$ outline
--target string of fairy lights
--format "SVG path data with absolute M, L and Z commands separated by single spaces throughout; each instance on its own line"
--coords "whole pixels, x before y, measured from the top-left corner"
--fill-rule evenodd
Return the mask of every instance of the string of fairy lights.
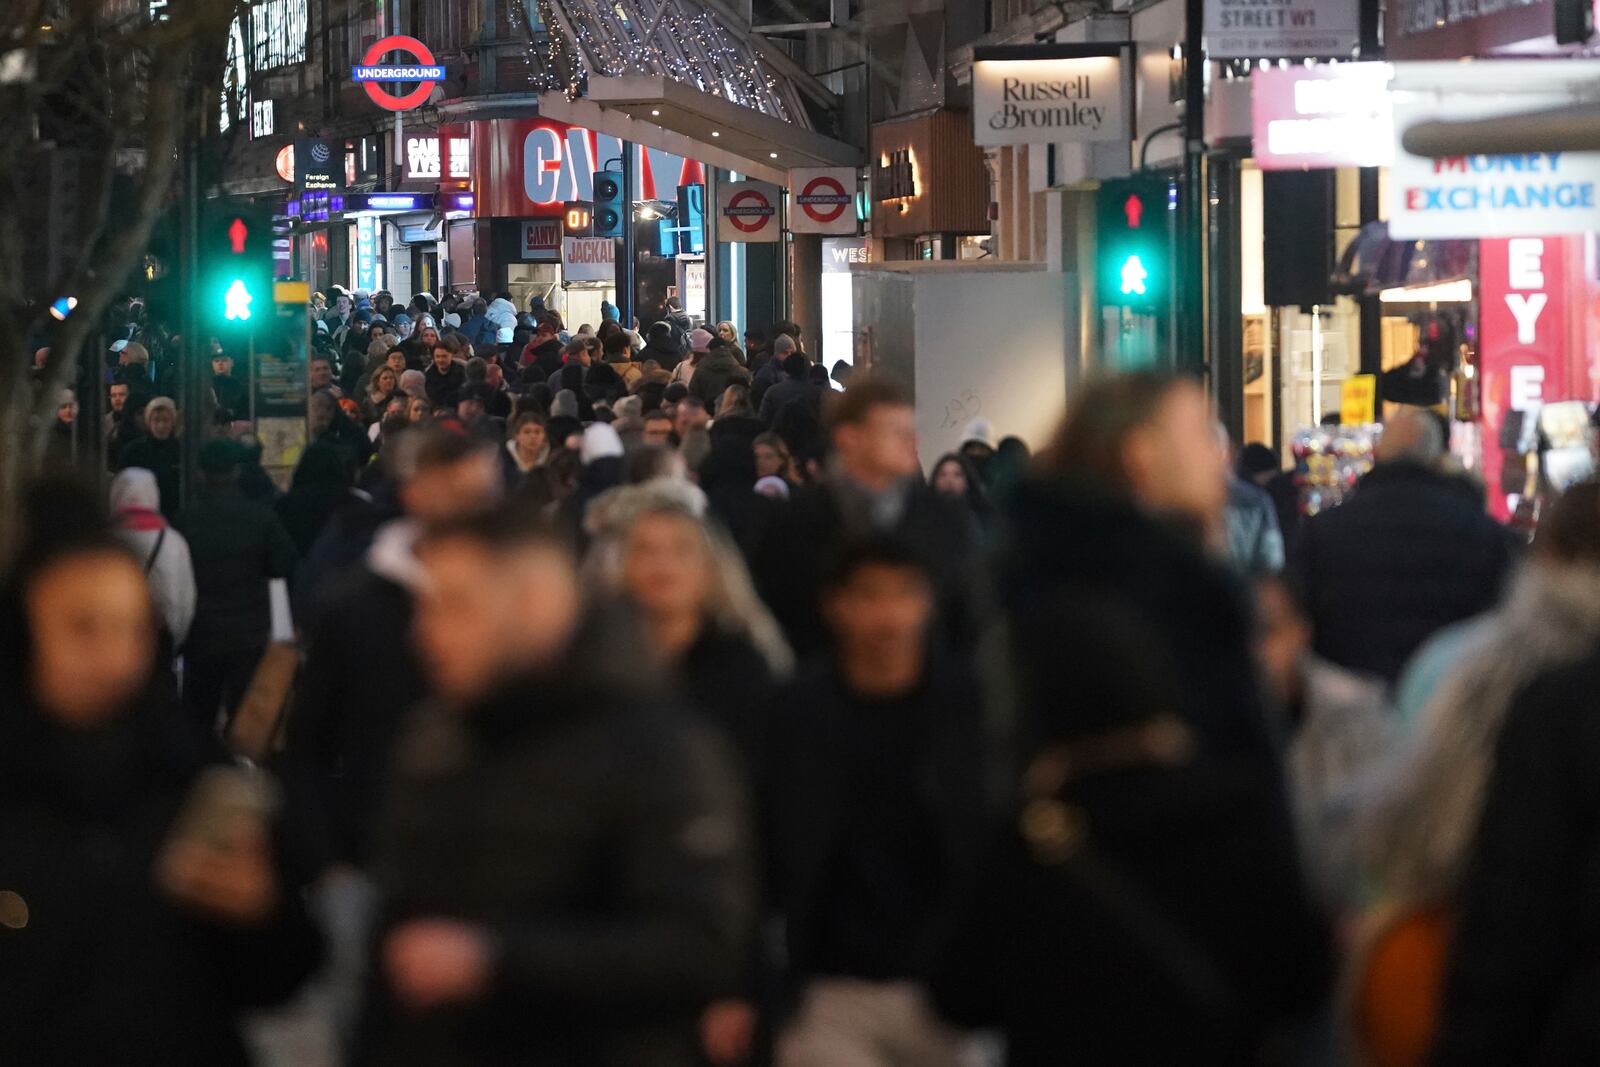
M 612 77 L 633 74 L 661 74 L 732 102 L 791 122 L 779 81 L 746 43 L 705 10 L 694 7 L 691 0 L 660 0 L 667 8 L 646 21 L 625 9 L 626 0 L 533 0 L 539 25 L 531 24 L 525 0 L 507 0 L 512 23 L 522 23 L 528 42 L 524 56 L 530 82 L 543 91 L 560 91 L 570 100 L 582 96 L 588 76 Z M 646 40 L 643 26 L 655 27 Z M 569 38 L 565 26 L 570 26 L 576 40 Z M 556 18 L 557 3 L 565 20 Z

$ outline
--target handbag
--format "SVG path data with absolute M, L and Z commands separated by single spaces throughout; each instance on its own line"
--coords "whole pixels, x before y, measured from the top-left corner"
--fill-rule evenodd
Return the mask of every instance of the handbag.
M 1019 831 L 1033 862 L 1072 887 L 1096 909 L 1099 920 L 1119 934 L 1118 940 L 1143 961 L 1151 973 L 1162 975 L 1192 1009 L 1193 1017 L 1210 1020 L 1217 1033 L 1242 1032 L 1245 1018 L 1240 997 L 1205 948 L 1175 921 L 1141 881 L 1127 875 L 1091 847 L 1092 828 L 1085 810 L 1060 798 L 1067 785 L 1099 774 L 1137 769 L 1178 768 L 1192 761 L 1196 745 L 1190 730 L 1173 716 L 1161 715 L 1136 725 L 1072 743 L 1053 746 L 1038 754 L 1025 771 Z

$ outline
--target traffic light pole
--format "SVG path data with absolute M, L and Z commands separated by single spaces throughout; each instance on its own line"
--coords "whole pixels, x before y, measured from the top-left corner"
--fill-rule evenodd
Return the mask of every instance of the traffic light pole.
M 1205 0 L 1185 0 L 1184 83 L 1184 176 L 1180 206 L 1179 262 L 1183 265 L 1179 284 L 1174 287 L 1177 297 L 1177 346 L 1174 370 L 1206 376 L 1210 370 L 1209 340 L 1210 336 L 1209 307 L 1210 265 L 1207 253 L 1209 222 L 1209 192 L 1204 123 L 1206 58 L 1203 45 Z
M 623 218 L 622 235 L 622 269 L 617 292 L 619 317 L 624 328 L 631 330 L 635 313 L 636 293 L 635 278 L 634 189 L 633 146 L 632 142 L 622 141 L 621 146 L 622 178 L 622 214 Z

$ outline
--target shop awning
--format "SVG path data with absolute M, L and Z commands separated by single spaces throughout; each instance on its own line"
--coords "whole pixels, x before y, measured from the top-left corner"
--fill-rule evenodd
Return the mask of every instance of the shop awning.
M 645 135 L 652 127 L 702 146 L 684 153 L 722 167 L 769 178 L 793 166 L 858 165 L 862 150 L 816 131 L 811 108 L 825 112 L 837 104 L 833 94 L 766 41 L 741 26 L 712 0 L 616 0 L 606 4 L 587 0 L 523 0 L 528 29 L 538 67 L 539 113 L 632 140 L 655 144 Z M 625 130 L 627 119 L 643 124 L 643 129 Z M 659 142 L 656 146 L 677 151 L 679 147 Z
M 590 79 L 585 97 L 573 102 L 560 93 L 541 93 L 539 113 L 616 135 L 652 143 L 647 130 L 615 128 L 609 112 L 684 138 L 687 142 L 657 145 L 738 171 L 783 182 L 783 173 L 793 166 L 860 166 L 863 151 L 801 126 L 780 120 L 663 76 L 641 75 Z M 759 173 L 772 170 L 774 177 Z

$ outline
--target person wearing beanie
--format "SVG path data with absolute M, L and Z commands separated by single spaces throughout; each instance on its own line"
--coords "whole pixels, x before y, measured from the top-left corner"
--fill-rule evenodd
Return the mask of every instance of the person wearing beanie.
M 505 439 L 505 420 L 488 414 L 488 408 L 495 398 L 495 390 L 484 381 L 473 381 L 463 386 L 458 395 L 456 413 L 463 426 L 468 432 L 492 441 L 498 445 Z
M 699 365 L 710 350 L 713 335 L 701 328 L 697 328 L 689 334 L 689 358 L 680 363 L 673 370 L 672 381 L 689 385 Z
M 638 357 L 642 361 L 655 360 L 663 370 L 674 371 L 683 358 L 683 354 L 674 337 L 672 326 L 666 322 L 655 322 L 647 331 L 646 342 Z
M 555 393 L 551 406 L 551 418 L 577 418 L 578 406 L 576 394 L 571 389 L 563 389 Z

